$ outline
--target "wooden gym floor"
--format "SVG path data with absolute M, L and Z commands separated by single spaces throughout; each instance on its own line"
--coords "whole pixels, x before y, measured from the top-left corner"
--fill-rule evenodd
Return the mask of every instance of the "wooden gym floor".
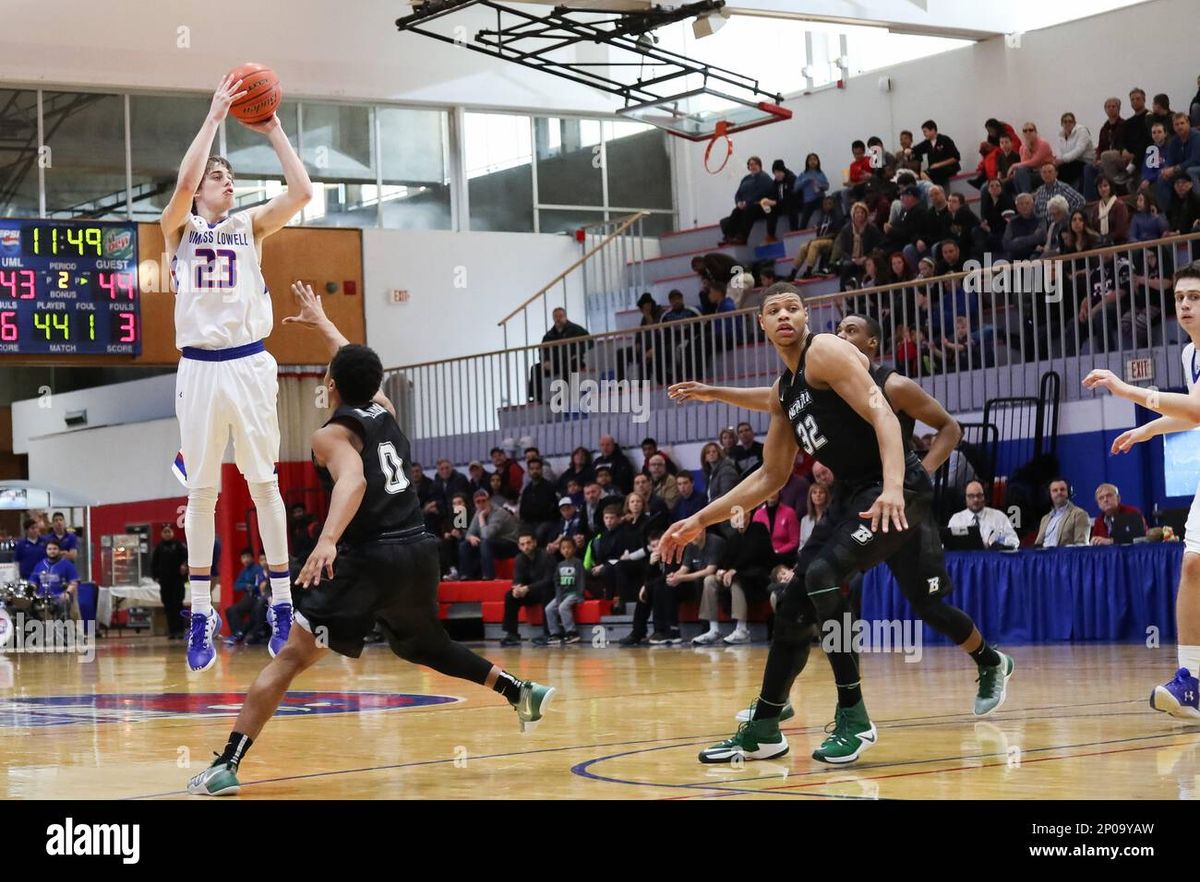
M 331 798 L 520 798 L 627 799 L 797 798 L 902 799 L 1190 798 L 1200 794 L 1200 730 L 1148 709 L 1148 691 L 1174 673 L 1174 649 L 1123 645 L 1012 647 L 1016 670 L 1005 705 L 984 723 L 971 717 L 975 670 L 957 649 L 927 648 L 919 664 L 907 664 L 899 654 L 864 656 L 864 694 L 879 731 L 879 744 L 853 767 L 828 767 L 809 758 L 834 710 L 835 694 L 827 662 L 816 649 L 793 694 L 798 714 L 784 726 L 793 750 L 784 758 L 736 767 L 699 765 L 695 752 L 735 730 L 733 715 L 756 695 L 766 646 L 711 649 L 590 647 L 502 650 L 490 643 L 482 651 L 508 669 L 561 689 L 536 733 L 519 736 L 514 711 L 494 692 L 401 663 L 383 647 L 370 647 L 357 662 L 330 655 L 296 682 L 295 690 L 322 694 L 293 696 L 287 716 L 273 719 L 242 765 L 242 799 Z M 0 655 L 0 798 L 187 798 L 183 785 L 224 744 L 237 706 L 237 694 L 246 688 L 268 657 L 264 647 L 222 648 L 216 668 L 195 676 L 185 670 L 182 645 L 153 639 L 100 640 L 94 662 L 66 655 Z M 444 695 L 443 704 L 343 713 L 347 701 L 399 702 L 403 700 L 340 693 Z

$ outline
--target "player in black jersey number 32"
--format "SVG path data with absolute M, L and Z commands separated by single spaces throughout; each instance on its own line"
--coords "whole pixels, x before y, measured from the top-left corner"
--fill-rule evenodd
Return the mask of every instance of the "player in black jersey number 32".
M 794 578 L 786 587 L 776 609 L 776 623 L 758 699 L 752 704 L 749 716 L 735 735 L 701 752 L 702 763 L 778 757 L 789 750 L 779 726 L 793 682 L 805 666 L 814 636 L 829 637 L 831 628 L 844 630 L 848 606 L 839 587 L 853 574 L 886 562 L 918 617 L 959 644 L 980 666 L 980 687 L 974 712 L 982 717 L 1001 705 L 1013 661 L 987 644 L 965 614 L 941 600 L 951 589 L 932 512 L 932 484 L 921 462 L 905 445 L 892 403 L 869 367 L 868 358 L 848 342 L 830 334 L 813 334 L 807 327 L 808 313 L 796 287 L 782 282 L 765 290 L 758 320 L 787 367 L 771 389 L 714 388 L 692 383 L 677 384 L 669 390 L 674 400 L 717 400 L 771 414 L 762 465 L 734 489 L 693 516 L 671 526 L 661 539 L 661 555 L 668 561 L 710 524 L 745 516 L 788 481 L 798 446 L 832 471 L 837 481 L 834 505 L 800 552 Z M 852 763 L 878 739 L 862 699 L 857 654 L 842 640 L 833 640 L 829 656 L 839 694 L 833 729 L 812 758 L 829 763 Z
M 295 624 L 283 649 L 258 676 L 247 695 L 225 748 L 209 768 L 189 780 L 188 791 L 197 795 L 227 795 L 239 792 L 237 770 L 242 757 L 275 711 L 293 680 L 331 649 L 344 656 L 359 657 L 366 638 L 378 623 L 396 656 L 444 674 L 488 686 L 505 697 L 516 710 L 521 732 L 530 732 L 544 714 L 555 689 L 515 677 L 464 646 L 450 640 L 438 619 L 439 540 L 425 531 L 418 498 L 408 479 L 409 443 L 397 424 L 393 405 L 380 390 L 384 372 L 378 355 L 367 346 L 350 344 L 325 315 L 320 300 L 309 286 L 297 282 L 291 287 L 300 307 L 299 315 L 283 320 L 318 330 L 329 345 L 332 357 L 324 380 L 333 416 L 311 436 L 312 458 L 331 501 L 329 513 L 316 546 L 296 580 L 302 590 L 295 596 Z

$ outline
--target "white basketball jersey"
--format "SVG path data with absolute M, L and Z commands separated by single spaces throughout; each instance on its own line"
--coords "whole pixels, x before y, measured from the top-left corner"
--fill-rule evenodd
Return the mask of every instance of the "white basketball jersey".
M 1190 342 L 1182 349 L 1182 359 L 1184 371 L 1188 392 L 1191 393 L 1200 382 L 1200 369 L 1194 344 Z
M 229 216 L 212 225 L 199 215 L 189 214 L 171 267 L 176 290 L 175 318 L 176 348 L 226 349 L 256 342 L 268 336 L 273 326 L 272 303 L 262 275 L 254 239 L 252 220 L 248 213 L 243 212 Z

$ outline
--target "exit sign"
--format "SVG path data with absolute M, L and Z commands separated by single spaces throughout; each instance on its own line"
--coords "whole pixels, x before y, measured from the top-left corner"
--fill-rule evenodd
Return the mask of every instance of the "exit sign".
M 391 303 L 406 303 L 410 298 L 409 291 L 406 289 L 392 289 L 391 294 Z
M 1125 379 L 1128 382 L 1133 382 L 1152 381 L 1154 378 L 1154 362 L 1152 358 L 1143 358 L 1131 359 L 1126 362 Z

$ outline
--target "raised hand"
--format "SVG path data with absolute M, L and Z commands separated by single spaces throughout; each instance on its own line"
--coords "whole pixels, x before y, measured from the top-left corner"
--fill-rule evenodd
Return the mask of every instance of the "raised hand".
M 210 107 L 209 116 L 218 122 L 225 118 L 232 103 L 244 96 L 247 92 L 240 89 L 243 79 L 232 80 L 230 75 L 226 75 L 222 79 L 215 92 Z
M 714 388 L 703 383 L 692 381 L 684 381 L 671 385 L 668 389 L 668 395 L 671 400 L 679 402 L 690 400 L 705 402 L 716 400 L 714 396 Z
M 299 313 L 294 316 L 287 316 L 282 319 L 283 324 L 295 323 L 307 327 L 315 327 L 326 319 L 321 299 L 307 283 L 296 281 L 292 284 L 291 289 L 299 307 Z

